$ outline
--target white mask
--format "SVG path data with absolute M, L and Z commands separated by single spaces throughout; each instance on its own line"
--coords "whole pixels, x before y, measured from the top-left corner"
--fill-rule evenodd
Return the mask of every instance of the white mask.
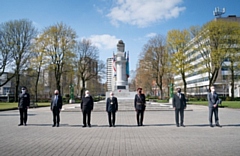
M 26 92 L 26 90 L 22 90 L 22 94 L 25 94 Z
M 86 94 L 85 97 L 89 97 L 89 94 Z
M 215 89 L 211 89 L 212 92 L 215 92 Z

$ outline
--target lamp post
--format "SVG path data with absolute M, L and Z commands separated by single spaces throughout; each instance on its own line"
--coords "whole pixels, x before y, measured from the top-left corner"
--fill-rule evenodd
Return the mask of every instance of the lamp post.
M 70 87 L 70 98 L 69 103 L 74 103 L 75 102 L 74 99 L 74 88 L 73 84 L 70 84 L 69 89 Z
M 170 83 L 169 88 L 170 88 L 169 91 L 169 103 L 172 103 L 173 93 L 173 83 Z

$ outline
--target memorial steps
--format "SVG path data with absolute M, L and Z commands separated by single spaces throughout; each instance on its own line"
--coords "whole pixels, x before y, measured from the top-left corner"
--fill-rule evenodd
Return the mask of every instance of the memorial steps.
M 147 102 L 146 105 L 146 111 L 173 111 L 172 105 L 167 103 L 161 103 L 151 102 Z M 132 99 L 118 99 L 118 111 L 135 111 L 134 106 L 134 100 Z M 105 112 L 106 110 L 106 101 L 104 100 L 105 101 L 94 102 L 94 107 L 93 112 Z M 71 112 L 80 111 L 80 104 L 67 104 L 63 106 L 63 110 L 61 111 L 67 112 Z

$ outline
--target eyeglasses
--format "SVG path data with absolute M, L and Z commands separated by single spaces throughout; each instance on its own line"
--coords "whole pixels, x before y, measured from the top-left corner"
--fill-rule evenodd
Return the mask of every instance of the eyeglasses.
M 26 89 L 21 89 L 24 90 Z

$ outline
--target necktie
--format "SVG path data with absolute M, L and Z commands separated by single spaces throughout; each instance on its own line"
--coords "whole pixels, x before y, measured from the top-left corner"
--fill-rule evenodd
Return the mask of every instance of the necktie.
M 56 94 L 54 101 L 54 105 L 57 106 L 57 102 L 58 98 Z

